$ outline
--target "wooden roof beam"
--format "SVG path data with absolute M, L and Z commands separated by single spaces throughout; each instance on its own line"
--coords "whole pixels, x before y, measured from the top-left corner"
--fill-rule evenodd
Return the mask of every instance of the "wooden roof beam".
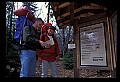
M 52 7 L 53 11 L 57 11 L 57 9 L 59 5 L 59 3 L 57 2 L 50 2 L 50 3 Z
M 106 10 L 108 9 L 102 6 L 91 3 L 90 5 L 83 6 L 84 9 L 99 9 Z
M 70 15 L 70 12 L 69 12 L 67 13 L 66 13 L 62 15 L 57 17 L 57 20 L 59 20 L 65 17 Z
M 84 14 L 79 15 L 81 16 L 79 17 L 87 17 L 95 14 L 93 13 L 88 12 Z
M 67 20 L 67 21 L 60 23 L 59 26 L 65 25 L 66 24 L 70 22 L 70 20 Z
M 54 7 L 54 11 L 56 11 L 60 9 L 70 5 L 70 2 L 66 2 L 58 6 L 56 6 Z
M 93 6 L 95 6 L 99 8 L 100 9 L 107 10 L 107 8 L 93 3 L 90 4 Z
M 61 9 L 59 8 L 63 8 L 71 4 L 69 3 L 71 2 L 66 2 L 60 5 L 59 6 L 58 8 Z
M 61 26 L 58 28 L 62 29 L 67 27 L 68 26 L 70 25 L 68 24 Z

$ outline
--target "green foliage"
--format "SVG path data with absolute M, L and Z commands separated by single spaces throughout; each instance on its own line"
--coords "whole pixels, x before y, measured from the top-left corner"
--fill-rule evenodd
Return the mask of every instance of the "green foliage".
M 73 68 L 73 54 L 72 53 L 68 53 L 63 56 L 62 64 L 64 69 L 72 70 Z

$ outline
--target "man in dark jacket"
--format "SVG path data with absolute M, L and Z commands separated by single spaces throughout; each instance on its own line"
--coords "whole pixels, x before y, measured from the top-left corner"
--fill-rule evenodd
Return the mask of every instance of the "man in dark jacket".
M 22 44 L 20 56 L 21 64 L 20 77 L 34 77 L 35 75 L 36 60 L 36 50 L 39 49 L 43 49 L 39 40 L 39 36 L 37 30 L 37 29 L 43 25 L 44 23 L 44 22 L 41 18 L 37 18 L 32 26 L 27 26 L 23 27 L 21 34 L 22 32 L 22 41 L 21 39 Z

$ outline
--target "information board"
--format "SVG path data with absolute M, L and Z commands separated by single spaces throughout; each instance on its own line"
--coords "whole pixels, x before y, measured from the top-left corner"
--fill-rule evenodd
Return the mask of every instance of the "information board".
M 90 66 L 90 65 L 94 66 L 92 65 L 97 66 L 107 66 L 107 62 L 106 59 L 107 61 L 106 53 L 105 42 L 104 29 L 104 25 L 103 23 L 99 23 L 99 24 L 90 25 L 90 26 L 81 27 L 80 30 L 80 50 L 81 48 L 80 52 L 81 50 L 80 54 L 81 52 L 80 61 L 81 59 L 80 64 L 82 66 Z

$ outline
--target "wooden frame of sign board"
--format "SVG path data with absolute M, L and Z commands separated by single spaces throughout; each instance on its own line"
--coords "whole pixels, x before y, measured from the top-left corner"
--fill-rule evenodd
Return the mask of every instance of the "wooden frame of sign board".
M 113 69 L 116 68 L 117 56 L 117 11 L 113 13 L 113 14 L 109 19 L 110 23 L 110 27 L 111 37 L 111 41 L 113 56 L 112 54 L 113 58 L 112 56 L 113 60 L 112 58 L 113 62 Z
M 111 47 L 110 34 L 110 30 L 108 18 L 106 15 L 106 13 L 103 13 L 99 14 L 92 16 L 89 17 L 84 19 L 80 18 L 82 19 L 78 21 L 79 33 L 79 49 L 80 53 L 78 54 L 77 55 L 78 59 L 77 57 L 77 65 L 78 69 L 89 69 L 106 70 L 111 70 L 112 68 L 112 54 Z M 89 36 L 89 38 L 88 38 L 85 36 Z M 97 46 L 97 47 L 95 46 L 96 44 Z

